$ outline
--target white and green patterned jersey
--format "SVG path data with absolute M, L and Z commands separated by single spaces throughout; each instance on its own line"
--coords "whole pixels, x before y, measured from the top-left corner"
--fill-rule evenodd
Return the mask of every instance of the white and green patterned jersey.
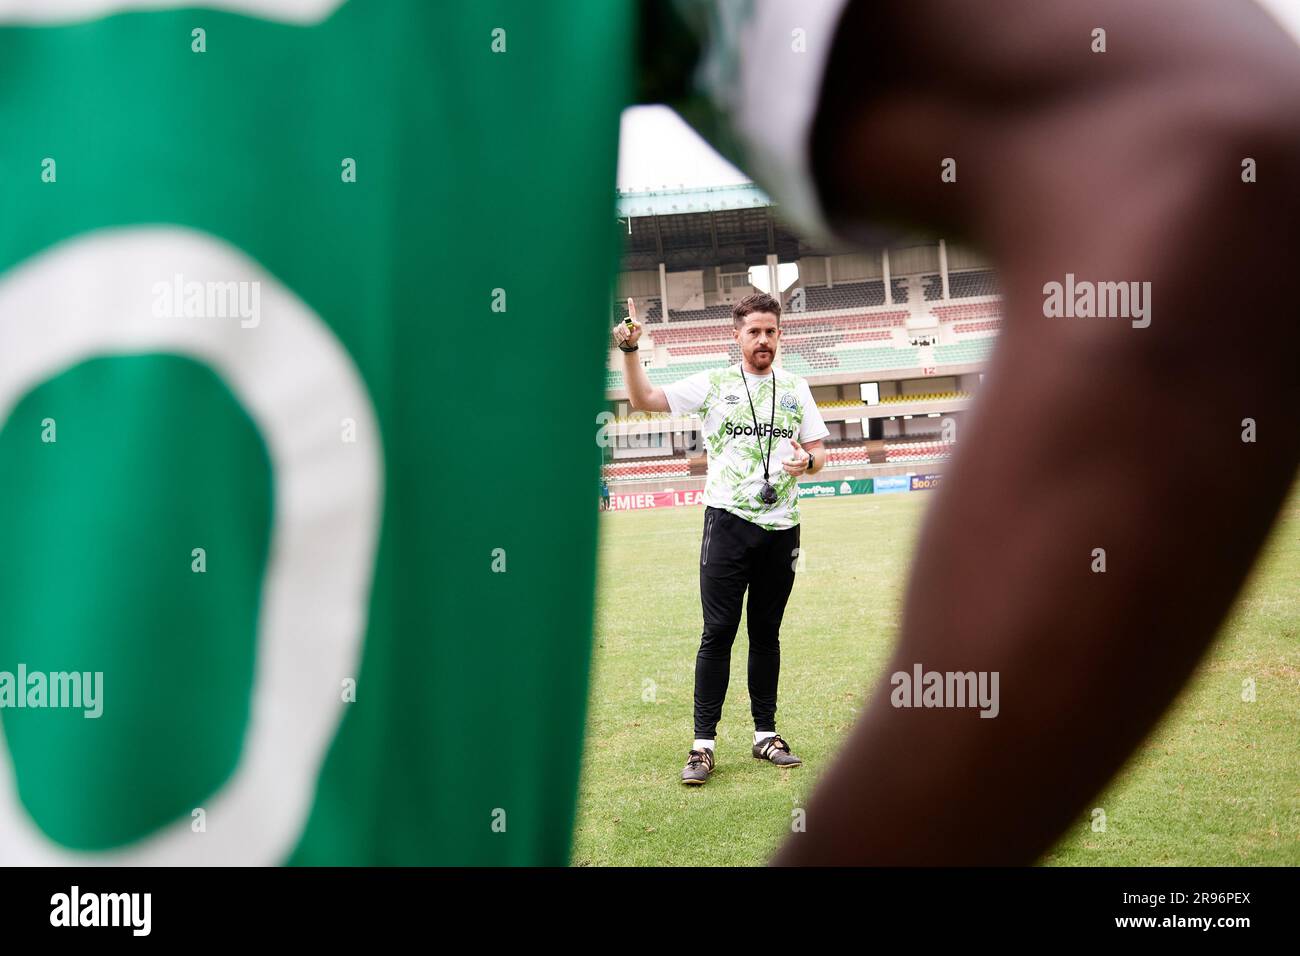
M 727 368 L 704 371 L 663 387 L 673 415 L 699 414 L 708 457 L 708 473 L 704 501 L 707 506 L 720 508 L 771 531 L 795 527 L 799 522 L 797 479 L 783 470 L 782 461 L 793 456 L 792 439 L 802 444 L 820 440 L 829 434 L 805 379 L 776 367 L 765 376 L 751 375 L 738 363 Z M 760 497 L 764 479 L 765 459 L 768 479 L 778 494 L 774 504 L 765 504 Z

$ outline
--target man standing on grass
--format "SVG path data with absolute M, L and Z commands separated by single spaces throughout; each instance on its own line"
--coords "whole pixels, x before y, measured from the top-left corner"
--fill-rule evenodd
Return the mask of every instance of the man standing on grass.
M 829 434 L 805 380 L 773 366 L 780 333 L 781 304 L 769 294 L 755 293 L 733 307 L 734 337 L 742 352 L 739 364 L 701 372 L 661 388 L 653 387 L 636 353 L 641 332 L 632 300 L 628 300 L 630 321 L 615 326 L 614 334 L 625 356 L 624 377 L 633 409 L 670 412 L 675 415 L 700 414 L 708 455 L 704 528 L 700 554 L 700 590 L 704 627 L 696 664 L 694 703 L 694 741 L 681 776 L 683 784 L 703 785 L 714 768 L 716 730 L 728 686 L 731 649 L 739 627 L 742 601 L 748 588 L 748 685 L 755 730 L 752 755 L 786 768 L 802 764 L 775 729 L 780 661 L 779 631 L 799 555 L 798 477 L 818 471 L 826 464 L 822 440 Z

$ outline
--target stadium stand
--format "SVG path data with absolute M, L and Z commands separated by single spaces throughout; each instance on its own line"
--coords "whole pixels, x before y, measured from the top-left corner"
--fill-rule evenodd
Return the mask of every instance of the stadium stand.
M 827 467 L 840 467 L 850 465 L 865 465 L 871 463 L 866 445 L 856 445 L 854 446 L 834 446 L 827 449 Z
M 873 372 L 919 367 L 919 348 L 890 346 L 894 330 L 904 328 L 908 314 L 905 310 L 851 315 L 810 315 L 793 312 L 782 319 L 781 363 L 793 373 L 806 376 L 853 371 Z M 670 321 L 647 331 L 649 344 L 666 349 L 669 365 L 648 370 L 654 385 L 674 381 L 698 371 L 739 362 L 739 351 L 731 335 L 730 306 L 714 306 L 709 309 L 670 313 Z M 1002 326 L 1000 301 L 934 306 L 933 313 L 963 340 L 933 347 L 936 364 L 966 364 L 983 360 L 991 350 L 992 339 Z M 823 292 L 850 290 L 840 302 L 859 300 L 862 288 L 873 283 L 848 283 Z M 621 386 L 621 373 L 613 369 L 607 377 L 607 389 Z M 937 276 L 926 277 L 926 299 L 930 298 Z M 696 324 L 678 324 L 688 315 Z M 982 272 L 971 274 L 984 281 Z M 650 300 L 657 308 L 658 300 Z
M 935 361 L 939 364 L 966 364 L 980 362 L 987 358 L 993 347 L 995 336 L 984 336 L 965 341 L 944 345 L 935 346 L 933 350 Z
M 842 349 L 833 352 L 783 347 L 781 360 L 784 367 L 796 374 L 804 376 L 822 374 L 830 372 L 871 371 L 919 367 L 919 350 L 915 348 L 864 348 Z
M 974 320 L 1001 319 L 1002 307 L 1000 301 L 987 301 L 979 303 L 968 303 L 957 305 L 947 305 L 934 307 L 932 312 L 940 321 L 948 323 Z
M 747 281 L 740 268 L 762 268 L 761 262 L 798 263 L 804 277 L 786 286 L 779 364 L 802 377 L 818 392 L 856 396 L 859 382 L 879 382 L 882 407 L 867 411 L 856 397 L 818 402 L 829 418 L 861 418 L 862 432 L 850 425 L 835 433 L 858 435 L 827 443 L 829 465 L 868 475 L 888 465 L 894 473 L 908 470 L 913 462 L 939 462 L 954 450 L 937 433 L 897 435 L 882 441 L 868 438 L 868 416 L 898 416 L 884 431 L 925 426 L 926 412 L 958 415 L 973 395 L 967 373 L 985 363 L 1003 323 L 995 274 L 950 244 L 947 261 L 965 266 L 947 274 L 948 297 L 944 298 L 938 243 L 923 255 L 880 256 L 878 268 L 863 268 L 862 252 L 808 246 L 760 196 L 751 209 L 719 208 L 716 203 L 734 196 L 686 191 L 682 194 L 621 197 L 629 232 L 620 270 L 628 277 L 627 287 L 657 292 L 634 299 L 646 328 L 640 355 L 652 385 L 662 385 L 740 361 L 727 300 L 743 293 Z M 680 456 L 673 458 L 611 461 L 603 471 L 608 481 L 639 489 L 702 480 L 699 467 Z M 612 397 L 623 391 L 623 358 L 611 350 L 607 407 L 626 412 L 626 399 Z M 652 430 L 690 432 L 693 424 L 657 412 Z M 667 289 L 668 301 L 691 302 L 695 309 L 666 309 L 658 289 Z M 888 394 L 903 388 L 934 389 L 914 394 Z M 625 315 L 625 299 L 614 304 L 615 319 Z M 826 276 L 844 276 L 827 287 Z M 669 455 L 668 447 L 659 447 L 652 454 Z M 891 270 L 887 287 L 882 273 Z M 822 265 L 823 256 L 838 260 Z
M 999 295 L 993 272 L 986 270 L 973 270 L 973 271 L 949 273 L 949 299 L 982 297 Z M 921 275 L 924 301 L 939 301 L 943 299 L 942 278 L 938 273 Z M 906 301 L 899 298 L 897 290 L 894 292 L 895 301 Z
M 805 311 L 822 311 L 863 308 L 885 305 L 884 285 L 882 279 L 867 282 L 837 283 L 830 288 L 815 286 L 805 286 Z
M 859 399 L 840 399 L 829 401 L 817 401 L 818 408 L 825 408 L 830 409 L 851 407 L 856 408 L 867 404 Z
M 838 361 L 837 371 L 874 371 L 892 369 L 914 368 L 920 366 L 919 348 L 865 348 L 838 351 L 835 355 Z
M 677 363 L 664 367 L 647 369 L 648 376 L 652 385 L 662 385 L 679 380 L 697 372 L 714 368 L 726 367 L 730 363 L 725 359 Z M 622 370 L 607 369 L 606 389 L 615 389 L 623 387 Z
M 908 313 L 900 310 L 856 315 L 812 316 L 795 313 L 782 320 L 781 364 L 796 374 L 809 375 L 830 372 L 916 367 L 920 362 L 915 348 L 896 349 L 890 346 L 894 330 L 904 327 Z M 732 364 L 740 360 L 739 348 L 732 337 L 729 307 L 717 306 L 694 313 L 671 312 L 673 322 L 679 315 L 709 313 L 712 317 L 693 325 L 663 325 L 647 330 L 648 342 L 654 348 L 663 347 L 668 355 L 668 365 L 647 370 L 653 384 L 670 382 L 702 370 Z M 618 388 L 622 383 L 621 372 L 612 368 L 607 376 L 607 388 Z
M 717 305 L 698 310 L 668 310 L 668 322 L 688 322 L 709 321 L 720 324 L 729 324 L 732 319 L 732 307 L 728 305 Z
M 995 319 L 986 321 L 957 324 L 953 326 L 953 331 L 959 334 L 973 335 L 987 333 L 995 333 L 1000 329 L 1001 323 L 1001 319 Z
M 656 346 L 708 342 L 726 343 L 734 341 L 731 332 L 732 324 L 710 323 L 709 325 L 688 327 L 673 327 L 668 325 L 646 332 Z
M 972 393 L 954 391 L 939 393 L 914 394 L 884 397 L 879 400 L 880 405 L 935 401 L 947 401 L 968 400 L 973 398 Z M 860 408 L 867 403 L 857 399 L 840 399 L 827 401 L 817 401 L 818 409 Z
M 904 326 L 908 313 L 900 311 L 880 313 L 867 313 L 855 315 L 823 316 L 807 316 L 799 314 L 786 315 L 782 320 L 782 334 L 786 337 L 817 331 L 838 331 L 849 333 L 866 328 L 891 328 Z
M 997 295 L 998 291 L 993 273 L 988 270 L 949 273 L 949 290 L 950 298 L 966 298 Z
M 917 402 L 968 399 L 973 397 L 970 393 L 955 391 L 950 392 L 897 395 L 880 398 L 880 404 L 893 404 Z
M 893 445 L 900 446 L 912 443 L 926 443 L 938 441 L 941 433 L 937 431 L 915 432 L 886 439 L 886 445 Z
M 689 473 L 689 464 L 686 458 L 680 458 L 608 462 L 602 468 L 602 475 L 608 483 L 623 481 L 641 481 L 660 478 L 674 478 L 687 477 Z
M 661 301 L 657 298 L 648 298 L 636 301 L 639 317 L 643 325 L 662 321 Z M 625 298 L 614 300 L 612 314 L 615 322 L 621 321 L 629 315 Z
M 955 449 L 955 443 L 942 441 L 935 438 L 901 441 L 886 441 L 884 447 L 886 464 L 943 459 L 949 457 Z
M 674 364 L 682 356 L 708 356 L 721 358 L 725 356 L 730 364 L 740 360 L 739 347 L 732 343 L 709 343 L 701 345 L 679 346 L 671 346 L 667 348 L 670 364 Z

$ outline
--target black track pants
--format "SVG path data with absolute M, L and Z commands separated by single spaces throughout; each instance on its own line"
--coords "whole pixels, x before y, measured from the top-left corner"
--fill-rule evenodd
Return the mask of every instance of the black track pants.
M 779 632 L 784 610 L 794 582 L 800 527 L 771 532 L 719 508 L 707 507 L 700 556 L 700 587 L 704 627 L 697 657 L 694 700 L 694 734 L 697 739 L 714 739 L 729 681 L 731 649 L 739 627 L 743 598 L 748 588 L 747 628 L 749 637 L 748 684 L 755 730 L 774 732 L 780 664 Z

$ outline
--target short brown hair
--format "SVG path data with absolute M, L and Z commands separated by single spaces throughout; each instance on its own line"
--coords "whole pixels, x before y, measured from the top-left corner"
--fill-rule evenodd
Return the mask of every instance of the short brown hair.
M 760 312 L 775 314 L 779 326 L 782 309 L 779 300 L 766 293 L 759 292 L 747 296 L 733 307 L 733 318 L 735 327 L 740 328 L 748 316 L 753 313 Z

